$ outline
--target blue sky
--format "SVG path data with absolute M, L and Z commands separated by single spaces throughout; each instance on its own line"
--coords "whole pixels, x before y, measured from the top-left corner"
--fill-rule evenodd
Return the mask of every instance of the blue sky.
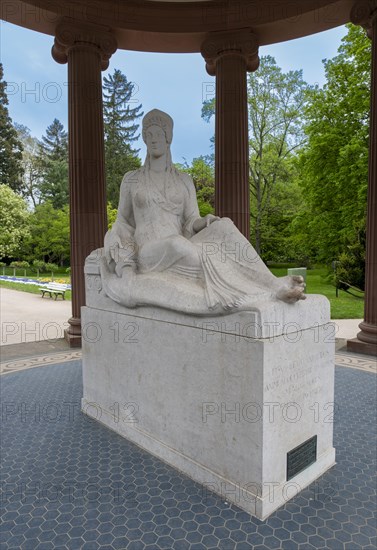
M 214 90 L 214 78 L 206 74 L 204 61 L 200 54 L 168 54 L 146 53 L 119 50 L 113 56 L 106 74 L 117 68 L 124 72 L 129 80 L 135 83 L 135 94 L 133 98 L 135 105 L 142 103 L 144 113 L 153 108 L 158 108 L 167 112 L 174 118 L 175 126 L 172 153 L 174 162 L 182 162 L 185 157 L 189 163 L 195 157 L 211 152 L 210 139 L 214 132 L 214 120 L 210 124 L 201 120 L 201 107 L 203 99 L 210 98 Z M 59 65 L 51 57 L 52 37 L 38 33 L 0 21 L 0 59 L 4 66 L 5 79 L 8 83 L 9 113 L 14 121 L 28 126 L 34 136 L 40 138 L 54 118 L 58 118 L 67 129 L 67 65 Z M 330 59 L 336 55 L 341 39 L 346 33 L 346 27 L 339 27 L 328 31 L 296 40 L 260 48 L 260 55 L 272 55 L 284 71 L 302 69 L 304 78 L 309 83 L 323 85 L 324 81 L 323 59 Z M 141 139 L 136 144 L 143 159 L 146 148 Z

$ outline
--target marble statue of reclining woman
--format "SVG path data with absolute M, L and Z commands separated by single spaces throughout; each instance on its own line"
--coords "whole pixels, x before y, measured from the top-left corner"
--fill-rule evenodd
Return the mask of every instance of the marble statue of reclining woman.
M 305 298 L 303 278 L 298 276 L 278 278 L 274 276 L 263 262 L 249 242 L 239 231 L 229 218 L 220 218 L 210 214 L 202 218 L 199 212 L 194 184 L 190 176 L 177 170 L 172 163 L 170 148 L 172 140 L 173 120 L 164 112 L 155 109 L 144 115 L 142 130 L 143 139 L 147 146 L 147 156 L 143 167 L 124 176 L 121 186 L 117 220 L 105 236 L 104 253 L 101 259 L 101 274 L 103 291 L 113 300 L 127 307 L 151 305 L 192 314 L 210 315 L 250 309 L 261 300 L 280 300 L 293 304 Z

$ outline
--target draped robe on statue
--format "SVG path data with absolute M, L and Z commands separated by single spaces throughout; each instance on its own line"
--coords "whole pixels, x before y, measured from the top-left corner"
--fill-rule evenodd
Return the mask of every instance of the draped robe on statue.
M 200 217 L 194 184 L 187 174 L 179 172 L 172 166 L 165 174 L 165 179 L 145 167 L 126 174 L 122 182 L 117 220 L 105 238 L 105 251 L 108 258 L 102 257 L 101 272 L 104 292 L 115 301 L 129 307 L 144 305 L 153 305 L 183 312 L 208 315 L 248 309 L 261 300 L 273 299 L 277 279 L 270 272 L 249 242 L 239 231 L 230 219 L 224 218 L 214 221 L 196 234 L 193 228 L 194 221 Z M 122 243 L 117 256 L 109 261 L 109 251 L 115 242 Z M 114 272 L 118 261 L 123 267 L 132 266 L 132 270 L 124 269 L 124 275 L 120 277 Z

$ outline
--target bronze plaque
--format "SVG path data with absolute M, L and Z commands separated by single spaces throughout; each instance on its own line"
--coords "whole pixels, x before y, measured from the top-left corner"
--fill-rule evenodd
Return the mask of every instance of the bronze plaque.
M 314 436 L 298 446 L 287 453 L 287 481 L 295 476 L 316 461 L 317 457 L 317 435 Z

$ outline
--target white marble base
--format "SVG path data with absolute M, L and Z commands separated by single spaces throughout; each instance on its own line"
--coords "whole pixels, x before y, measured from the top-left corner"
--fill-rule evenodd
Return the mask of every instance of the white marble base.
M 332 446 L 334 397 L 334 332 L 329 320 L 327 299 L 310 295 L 306 301 L 295 305 L 277 304 L 274 322 L 270 303 L 252 312 L 234 313 L 228 316 L 208 319 L 151 308 L 125 309 L 103 296 L 89 292 L 87 301 L 92 307 L 82 308 L 84 392 L 82 406 L 84 412 L 186 474 L 203 485 L 203 495 L 212 490 L 258 518 L 264 519 L 334 464 L 335 452 Z M 317 434 L 317 461 L 288 481 L 286 475 L 288 452 Z M 286 324 L 293 323 L 294 309 L 299 305 L 301 324 L 298 330 L 287 329 Z M 270 328 L 267 337 L 263 324 Z M 262 328 L 255 332 L 257 323 Z

